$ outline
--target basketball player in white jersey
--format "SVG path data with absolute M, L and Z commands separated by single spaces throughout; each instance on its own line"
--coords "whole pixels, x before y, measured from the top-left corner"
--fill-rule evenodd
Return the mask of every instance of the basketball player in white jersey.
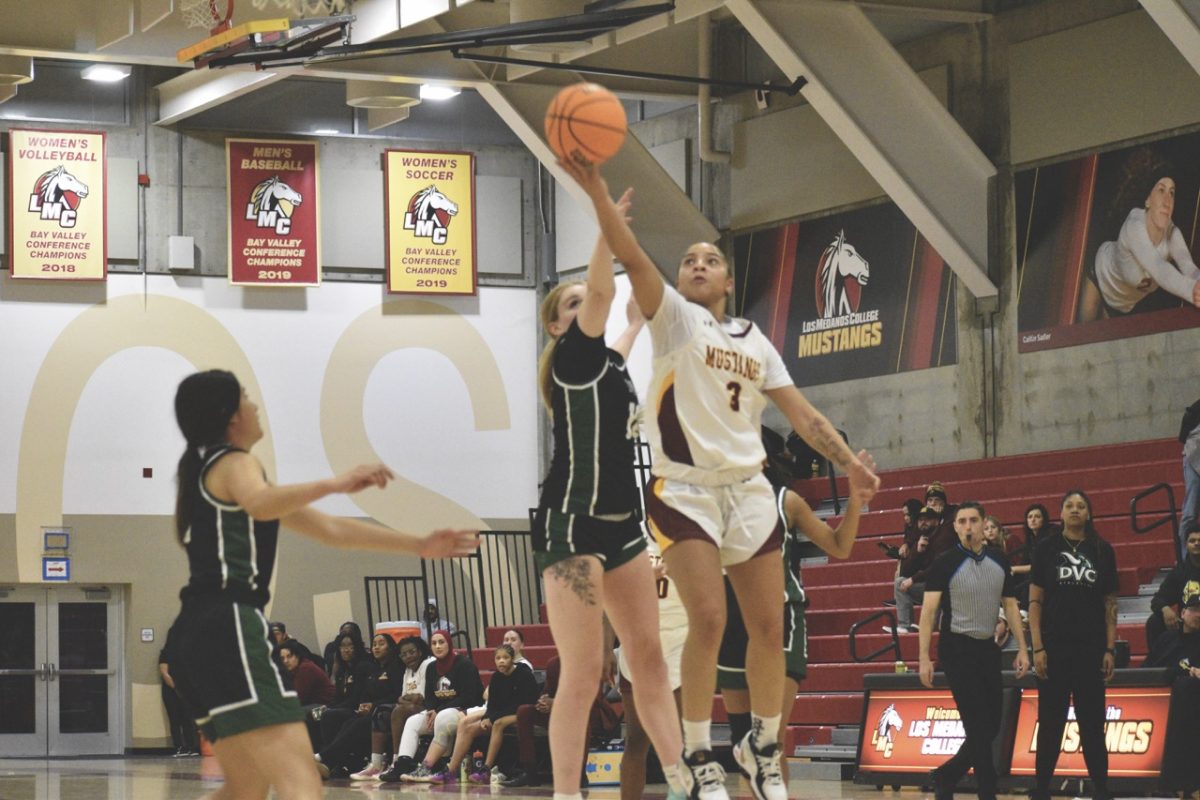
M 752 710 L 752 728 L 737 749 L 757 800 L 785 800 L 787 792 L 781 773 L 778 737 L 785 672 L 782 652 L 784 583 L 774 494 L 762 473 L 761 415 L 767 399 L 775 403 L 798 434 L 873 493 L 879 483 L 865 450 L 856 457 L 828 421 L 798 392 L 772 343 L 750 322 L 728 316 L 725 306 L 734 284 L 724 254 L 709 242 L 690 246 L 680 262 L 676 289 L 666 285 L 656 265 L 641 248 L 595 167 L 572 162 L 564 165 L 592 200 L 605 241 L 629 274 L 635 300 L 650 324 L 655 366 L 645 415 L 652 452 L 654 480 L 645 492 L 649 522 L 689 615 L 689 631 L 683 652 L 683 719 L 685 759 L 696 781 L 693 798 L 727 800 L 723 770 L 713 757 L 710 729 L 717 654 L 727 615 L 721 576 L 724 567 L 741 606 L 749 638 L 746 663 Z
M 663 562 L 657 541 L 650 539 L 647 544 L 647 550 L 656 578 L 659 636 L 667 669 L 670 686 L 678 709 L 681 702 L 681 661 L 688 628 L 687 612 Z M 651 740 L 642 726 L 632 689 L 633 674 L 627 666 L 623 648 L 618 651 L 619 685 L 623 703 L 625 723 L 625 744 L 620 767 L 622 800 L 637 800 L 643 796 L 646 780 L 647 759 Z

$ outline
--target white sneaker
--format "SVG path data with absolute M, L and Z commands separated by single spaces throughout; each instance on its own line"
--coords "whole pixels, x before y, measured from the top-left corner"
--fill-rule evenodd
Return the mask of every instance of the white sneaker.
M 377 781 L 384 770 L 382 766 L 369 765 L 364 769 L 349 776 L 351 781 Z
M 749 776 L 749 781 L 754 797 L 758 800 L 788 800 L 787 789 L 782 777 L 780 762 L 780 752 L 778 744 L 771 744 L 760 750 L 754 747 L 752 737 L 753 733 L 749 732 L 733 749 L 734 757 Z
M 686 757 L 683 762 L 685 767 L 690 771 L 693 779 L 693 785 L 691 791 L 691 800 L 730 800 L 724 784 L 725 778 L 725 770 L 715 759 L 714 753 L 710 750 L 699 750 Z

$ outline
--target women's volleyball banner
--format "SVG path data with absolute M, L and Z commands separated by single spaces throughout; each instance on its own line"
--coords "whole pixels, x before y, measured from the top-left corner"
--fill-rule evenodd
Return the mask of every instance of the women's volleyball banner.
M 103 280 L 107 273 L 107 231 L 105 134 L 98 132 L 30 130 L 11 129 L 9 133 L 9 152 L 7 198 L 9 213 L 9 236 L 8 247 L 10 271 L 13 278 L 88 280 Z
M 1087 156 L 1018 172 L 1015 176 L 1017 235 L 1019 352 L 1029 352 L 1189 328 L 1200 325 L 1200 269 L 1196 264 L 1200 183 L 1200 134 L 1193 133 L 1148 144 Z
M 859 210 L 738 236 L 734 243 L 735 279 L 739 313 L 755 322 L 777 347 L 798 386 L 807 386 L 955 364 L 957 360 L 955 277 L 944 261 L 893 203 L 884 203 Z
M 388 291 L 394 293 L 474 295 L 476 291 L 477 274 L 475 224 L 474 156 L 470 153 L 386 150 L 384 158 L 386 210 L 385 215 L 385 247 Z
M 234 285 L 274 286 L 314 286 L 320 284 L 321 270 L 319 237 L 318 168 L 319 145 L 315 141 L 226 139 L 229 228 L 229 280 Z

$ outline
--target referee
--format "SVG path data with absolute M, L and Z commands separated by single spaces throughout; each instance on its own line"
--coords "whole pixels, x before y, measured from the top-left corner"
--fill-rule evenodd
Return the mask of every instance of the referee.
M 970 500 L 959 505 L 953 523 L 960 543 L 936 559 L 928 571 L 920 624 L 920 679 L 927 688 L 933 687 L 933 667 L 930 651 L 934 622 L 941 608 L 939 657 L 961 718 L 966 737 L 955 755 L 931 773 L 936 800 L 949 800 L 959 780 L 974 766 L 980 800 L 995 800 L 996 777 L 991 747 L 1000 727 L 1002 690 L 1000 650 L 993 639 L 997 609 L 1002 603 L 1009 625 L 1019 644 L 1014 666 L 1018 678 L 1023 677 L 1029 665 L 1021 619 L 1013 590 L 1011 569 L 1005 555 L 985 546 L 983 531 L 984 508 L 978 503 Z

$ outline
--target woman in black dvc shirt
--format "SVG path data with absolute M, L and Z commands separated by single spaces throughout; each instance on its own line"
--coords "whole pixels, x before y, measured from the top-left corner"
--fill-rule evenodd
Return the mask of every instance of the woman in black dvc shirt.
M 1117 611 L 1118 578 L 1113 547 L 1099 537 L 1091 521 L 1091 504 L 1084 491 L 1070 490 L 1062 501 L 1063 530 L 1042 536 L 1034 550 L 1031 575 L 1029 620 L 1034 650 L 1034 668 L 1039 684 L 1035 800 L 1047 799 L 1073 695 L 1084 758 L 1092 781 L 1094 798 L 1107 798 L 1108 756 L 1105 739 L 1105 684 L 1113 674 Z

